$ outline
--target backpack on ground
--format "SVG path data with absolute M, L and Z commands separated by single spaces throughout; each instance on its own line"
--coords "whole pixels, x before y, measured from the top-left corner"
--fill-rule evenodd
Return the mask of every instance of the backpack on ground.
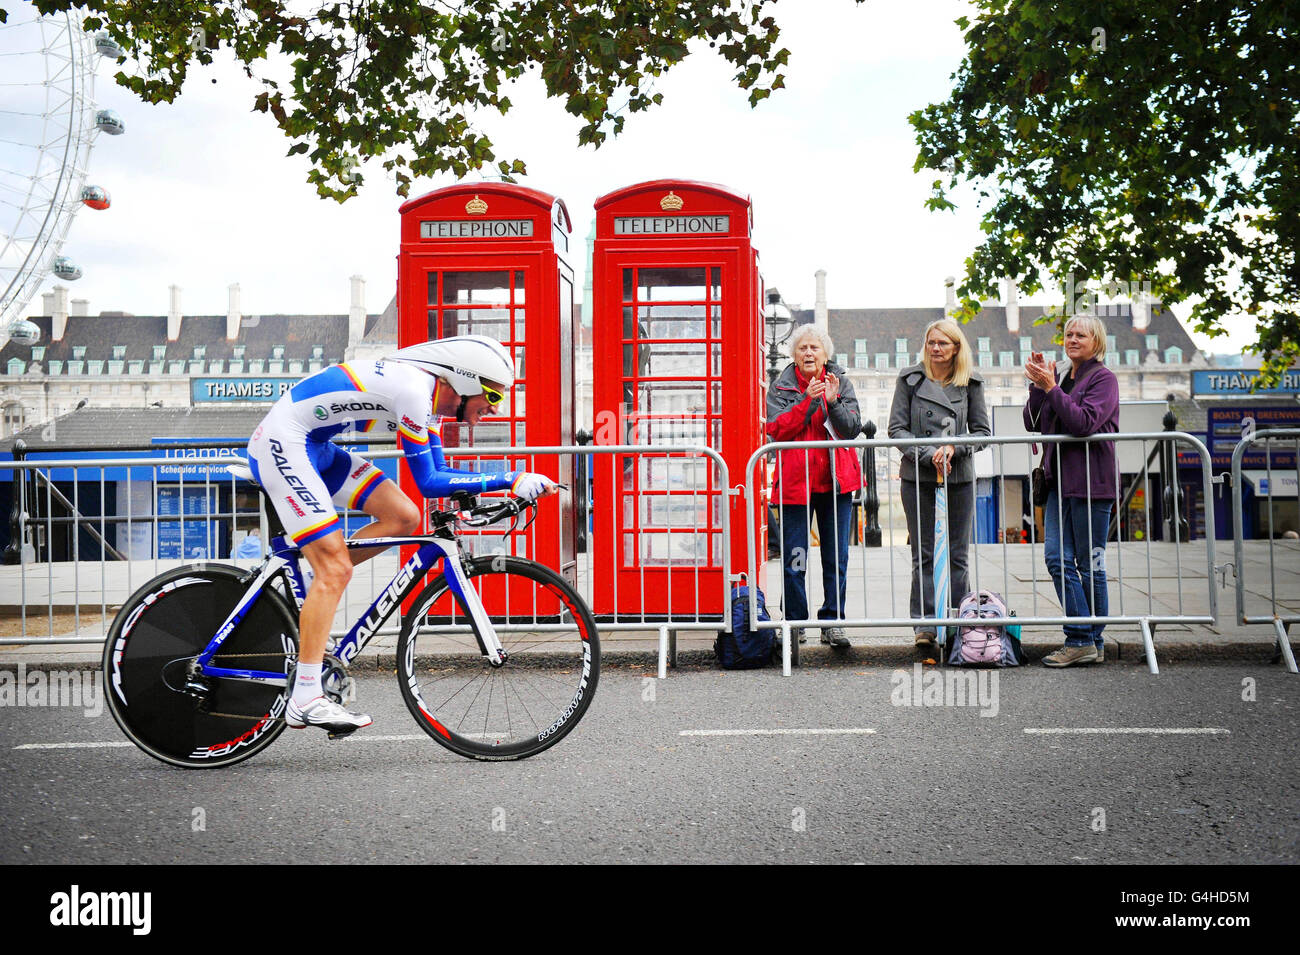
M 733 587 L 731 605 L 732 628 L 730 633 L 724 632 L 718 634 L 714 647 L 715 654 L 724 669 L 752 669 L 767 666 L 773 662 L 777 649 L 776 630 L 771 628 L 751 630 L 749 624 L 749 588 L 746 583 Z M 766 607 L 763 592 L 755 586 L 754 590 L 757 603 L 757 618 L 761 621 L 770 621 L 771 617 Z
M 985 624 L 979 621 L 1014 616 L 1014 611 L 1009 610 L 1002 596 L 995 592 L 982 590 L 966 594 L 959 606 L 957 615 L 964 619 L 971 620 L 971 624 L 957 627 L 948 660 L 949 665 L 1005 667 L 1022 665 L 1025 661 L 1019 638 L 1019 625 Z

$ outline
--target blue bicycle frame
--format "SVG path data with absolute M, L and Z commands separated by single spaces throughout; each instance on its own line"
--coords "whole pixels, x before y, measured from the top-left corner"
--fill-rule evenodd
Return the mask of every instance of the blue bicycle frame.
M 348 547 L 383 548 L 402 545 L 417 545 L 417 549 L 361 617 L 329 652 L 345 666 L 352 661 L 424 576 L 441 560 L 443 575 L 452 593 L 471 614 L 491 665 L 500 667 L 507 659 L 479 599 L 466 580 L 456 539 L 430 536 L 413 536 L 349 540 L 345 542 Z M 301 551 L 284 536 L 275 536 L 271 542 L 271 552 L 247 591 L 196 660 L 201 674 L 205 676 L 287 686 L 290 677 L 283 673 L 214 666 L 211 661 L 225 641 L 236 628 L 272 578 L 285 571 L 299 612 L 307 592 L 300 564 Z

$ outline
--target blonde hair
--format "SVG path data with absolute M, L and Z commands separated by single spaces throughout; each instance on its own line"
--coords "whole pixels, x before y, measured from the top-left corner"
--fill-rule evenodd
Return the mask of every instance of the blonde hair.
M 825 353 L 827 362 L 834 360 L 834 353 L 833 342 L 829 335 L 814 324 L 809 323 L 798 326 L 792 334 L 789 345 L 789 351 L 790 357 L 794 358 L 797 349 L 802 341 L 808 337 L 815 337 L 821 345 Z
M 922 365 L 927 376 L 933 380 L 939 380 L 932 367 L 927 343 L 931 330 L 936 330 L 956 344 L 951 373 L 945 382 L 964 387 L 969 384 L 973 367 L 969 343 L 957 322 L 949 318 L 944 318 L 930 323 L 925 329 L 922 345 Z
M 1083 326 L 1092 337 L 1095 346 L 1094 353 L 1089 357 L 1099 361 L 1103 360 L 1106 350 L 1106 327 L 1100 318 L 1089 315 L 1077 315 L 1068 319 L 1062 331 L 1063 335 L 1073 325 L 1077 324 Z

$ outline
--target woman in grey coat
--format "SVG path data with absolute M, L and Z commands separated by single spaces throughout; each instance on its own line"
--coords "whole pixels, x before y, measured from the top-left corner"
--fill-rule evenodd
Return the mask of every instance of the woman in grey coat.
M 931 323 L 925 331 L 922 363 L 899 372 L 889 423 L 890 438 L 935 438 L 935 443 L 904 449 L 900 471 L 903 501 L 912 552 L 911 618 L 935 617 L 933 580 L 934 504 L 937 471 L 943 471 L 948 491 L 951 591 L 954 606 L 969 590 L 967 548 L 974 519 L 974 446 L 942 444 L 943 435 L 988 435 L 992 432 L 981 378 L 973 368 L 969 343 L 957 322 L 946 318 Z M 936 631 L 933 624 L 919 624 L 914 627 L 917 650 L 924 656 L 933 655 Z

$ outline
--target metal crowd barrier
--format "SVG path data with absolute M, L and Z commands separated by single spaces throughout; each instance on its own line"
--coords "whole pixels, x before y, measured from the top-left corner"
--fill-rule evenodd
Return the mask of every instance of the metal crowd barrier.
M 589 478 L 594 484 L 596 468 L 606 467 L 611 485 L 624 475 L 621 469 L 615 474 L 618 456 L 638 458 L 637 474 L 644 463 L 663 461 L 665 474 L 673 462 L 703 461 L 710 470 L 702 482 L 698 473 L 685 491 L 676 494 L 676 503 L 686 504 L 680 517 L 670 513 L 652 522 L 670 547 L 679 546 L 682 553 L 669 552 L 646 559 L 640 534 L 636 546 L 641 549 L 636 561 L 639 594 L 647 591 L 645 572 L 649 566 L 664 569 L 667 578 L 660 594 L 671 604 L 674 593 L 691 593 L 690 603 L 697 609 L 691 614 L 668 614 L 656 611 L 627 612 L 621 609 L 619 574 L 613 573 L 612 610 L 604 608 L 593 592 L 595 556 L 602 538 L 612 539 L 617 550 L 626 546 L 618 537 L 629 535 L 626 527 L 633 523 L 625 512 L 622 531 L 614 506 L 597 512 L 587 488 L 571 488 L 568 493 L 581 494 L 587 505 L 579 511 L 591 515 L 586 552 L 578 558 L 577 588 L 592 609 L 600 632 L 643 632 L 657 635 L 658 676 L 666 679 L 668 666 L 676 664 L 678 632 L 730 629 L 729 600 L 732 535 L 730 523 L 731 500 L 740 491 L 731 487 L 727 465 L 718 452 L 705 446 L 661 445 L 586 445 L 578 447 L 473 448 L 455 451 L 456 465 L 479 469 L 474 462 L 509 460 L 511 468 L 533 469 L 534 459 L 551 455 L 593 456 Z M 652 491 L 655 500 L 663 500 L 662 492 L 671 489 L 653 480 L 654 488 L 623 489 L 621 501 L 638 511 L 651 496 L 640 491 Z M 706 570 L 713 570 L 721 613 L 700 613 L 700 595 L 709 584 L 704 578 Z M 700 529 L 695 520 L 701 508 L 712 507 L 711 496 L 717 499 L 715 530 Z M 709 550 L 722 555 L 721 569 L 708 559 Z M 589 474 L 586 468 L 575 468 L 575 473 Z
M 1204 607 L 1189 607 L 1190 592 L 1184 591 L 1184 531 L 1174 530 L 1175 542 L 1152 543 L 1150 532 L 1137 541 L 1106 543 L 1115 560 L 1109 561 L 1110 613 L 1103 617 L 1066 617 L 1061 611 L 1049 578 L 1046 595 L 1039 595 L 1039 574 L 1048 572 L 1031 506 L 1023 506 L 1015 515 L 1016 525 L 1028 514 L 1027 545 L 1008 543 L 1005 518 L 1000 542 L 978 542 L 974 519 L 969 544 L 970 590 L 999 590 L 1018 616 L 986 620 L 990 623 L 1017 623 L 1024 627 L 1060 627 L 1066 624 L 1136 624 L 1141 630 L 1149 671 L 1159 673 L 1153 636 L 1158 625 L 1216 623 L 1217 595 L 1213 586 L 1214 536 L 1204 535 Z M 816 580 L 811 546 L 806 568 L 809 616 L 802 619 L 758 621 L 756 594 L 749 598 L 750 627 L 781 630 L 783 671 L 788 676 L 798 652 L 790 630 L 801 627 L 912 628 L 917 622 L 948 628 L 961 624 L 954 610 L 963 595 L 953 594 L 945 615 L 917 621 L 907 611 L 912 569 L 905 527 L 900 535 L 897 520 L 881 521 L 883 556 L 869 560 L 870 551 L 860 544 L 850 548 L 850 569 L 857 562 L 860 578 L 850 580 L 844 615 L 833 620 L 812 617 Z M 1158 456 L 1149 452 L 1163 442 L 1184 445 L 1200 454 L 1202 501 L 1212 501 L 1210 454 L 1199 438 L 1183 432 L 1101 434 L 1083 439 L 1060 435 L 966 436 L 942 438 L 943 444 L 991 448 L 994 475 L 1010 475 L 1017 485 L 1029 474 L 1028 456 L 1015 446 L 1050 445 L 1076 441 L 1130 443 L 1124 457 L 1140 464 L 1133 471 L 1145 492 L 1153 488 L 1151 464 Z M 901 501 L 899 464 L 906 449 L 939 443 L 934 437 L 891 440 L 781 442 L 765 445 L 752 454 L 745 468 L 745 493 L 750 503 L 759 499 L 758 468 L 780 453 L 842 447 L 885 452 L 884 468 L 877 466 L 878 498 L 881 503 Z M 1151 519 L 1151 493 L 1143 493 L 1142 525 L 1148 530 L 1159 523 L 1185 529 L 1186 515 L 1179 513 L 1181 494 L 1164 495 L 1173 514 Z M 757 556 L 762 550 L 751 507 L 747 507 L 748 578 L 761 581 Z M 1156 605 L 1156 570 L 1173 570 L 1176 584 L 1173 609 Z M 769 561 L 768 608 L 780 607 L 784 589 L 781 560 Z M 1132 574 L 1145 564 L 1145 608 L 1126 595 Z M 1007 515 L 1008 482 L 996 479 L 1000 515 Z M 1007 467 L 1007 455 L 1015 456 L 1014 467 Z M 1028 562 L 1028 586 L 1021 581 Z M 811 541 L 811 527 L 805 527 L 805 539 Z M 1117 447 L 1116 466 L 1121 469 L 1121 456 Z M 1177 474 L 1165 475 L 1176 486 Z M 1115 484 L 1124 492 L 1119 473 Z M 1158 459 L 1175 460 L 1171 454 Z
M 87 527 L 104 557 L 95 564 L 81 560 L 82 534 L 71 535 L 69 562 L 35 561 L 26 552 L 18 566 L 0 568 L 8 603 L 16 590 L 22 607 L 21 635 L 0 638 L 0 644 L 66 644 L 102 642 L 112 621 L 112 611 L 148 578 L 191 560 L 160 557 L 155 542 L 149 559 L 111 560 L 111 548 L 121 551 L 124 542 L 110 540 L 111 527 L 126 525 L 127 552 L 136 525 L 157 528 L 161 522 L 179 522 L 182 542 L 186 521 L 229 522 L 231 546 L 240 527 L 259 522 L 264 542 L 268 537 L 264 514 L 247 508 L 196 515 L 184 515 L 184 490 L 179 490 L 180 514 L 133 513 L 132 482 L 154 484 L 159 470 L 193 462 L 122 456 L 114 459 L 16 461 L 0 465 L 0 475 L 27 474 L 30 480 L 15 481 L 21 545 L 35 527 L 43 527 L 45 557 L 57 527 Z M 726 554 L 719 584 L 722 614 L 613 614 L 599 618 L 601 631 L 643 632 L 658 636 L 660 676 L 674 657 L 676 632 L 729 630 L 731 503 L 741 493 L 745 500 L 748 579 L 761 582 L 760 562 L 768 574 L 769 607 L 781 606 L 781 561 L 760 561 L 762 540 L 753 515 L 761 497 L 760 462 L 784 450 L 839 447 L 884 452 L 876 471 L 881 509 L 896 512 L 901 493 L 897 464 L 906 448 L 934 443 L 932 439 L 844 441 L 796 442 L 765 445 L 747 461 L 744 485 L 731 488 L 725 463 L 716 452 L 704 447 L 626 445 L 530 448 L 483 447 L 450 453 L 461 466 L 506 458 L 512 467 L 529 467 L 537 456 L 573 455 L 600 467 L 616 467 L 614 455 L 703 459 L 715 499 L 691 485 L 680 515 L 668 511 L 685 552 L 665 558 L 669 586 L 699 594 L 705 586 L 703 553 Z M 974 532 L 970 544 L 970 588 L 1000 590 L 1020 615 L 1013 621 L 1027 627 L 1059 627 L 1068 622 L 1136 625 L 1141 629 L 1148 669 L 1158 673 L 1153 633 L 1160 624 L 1215 624 L 1217 616 L 1213 535 L 1203 535 L 1205 591 L 1183 578 L 1200 576 L 1198 557 L 1189 557 L 1182 531 L 1173 530 L 1175 541 L 1129 540 L 1107 544 L 1112 613 L 1101 618 L 1064 617 L 1047 574 L 1037 523 L 1028 521 L 1025 544 L 1011 542 L 1005 518 L 1000 540 L 982 542 Z M 850 549 L 850 567 L 859 562 L 856 591 L 863 603 L 833 622 L 815 619 L 756 621 L 756 597 L 750 599 L 751 626 L 781 629 L 785 673 L 798 658 L 789 634 L 792 627 L 912 628 L 907 602 L 911 575 L 910 550 L 897 513 L 890 513 L 878 531 L 881 547 L 870 549 L 858 544 Z M 1130 455 L 1143 497 L 1139 523 L 1147 528 L 1186 526 L 1181 494 L 1166 495 L 1166 513 L 1154 516 L 1151 462 L 1173 458 L 1151 452 L 1164 444 L 1187 447 L 1200 455 L 1202 501 L 1213 500 L 1209 453 L 1198 438 L 1178 431 L 1096 436 L 1087 440 L 1133 445 Z M 1002 437 L 965 436 L 946 439 L 953 445 L 989 446 L 995 475 L 1011 475 L 1008 481 L 994 479 L 1000 514 L 1008 516 L 1008 490 L 1029 472 L 1026 445 L 1079 440 L 1060 436 L 1023 435 Z M 365 608 L 397 568 L 395 551 L 359 567 L 339 613 L 349 616 Z M 1241 529 L 1235 524 L 1239 620 L 1244 623 L 1273 623 L 1289 667 L 1295 669 L 1284 632 L 1298 616 L 1279 612 L 1275 583 L 1270 593 L 1273 613 L 1265 617 L 1245 613 Z M 621 533 L 616 514 L 591 513 L 586 551 L 577 555 L 577 589 L 592 604 L 593 563 L 599 537 Z M 125 514 L 104 517 L 107 469 L 126 468 Z M 229 487 L 234 502 L 235 479 L 209 469 L 193 480 L 182 470 L 168 483 L 180 489 Z M 79 477 L 66 496 L 68 516 L 54 516 L 57 489 L 50 477 L 54 470 L 73 469 Z M 74 616 L 73 635 L 53 636 L 58 592 L 65 592 Z M 721 508 L 713 532 L 685 526 L 701 506 Z M 47 603 L 48 635 L 28 634 L 29 607 Z M 82 515 L 86 472 L 101 514 Z M 1240 509 L 1240 452 L 1234 456 L 1234 508 Z M 1261 431 L 1254 440 L 1298 437 L 1300 431 Z M 44 516 L 31 519 L 32 493 L 42 495 Z M 352 513 L 343 519 L 348 533 L 370 518 Z M 1133 594 L 1128 582 L 1145 574 L 1145 594 Z M 809 567 L 809 605 L 813 606 L 818 575 Z M 950 615 L 931 619 L 935 625 L 956 626 L 960 619 Z M 396 449 L 366 454 L 373 458 L 398 458 Z M 257 560 L 222 557 L 214 558 L 252 567 Z M 569 492 L 587 501 L 586 480 Z M 1157 600 L 1157 579 L 1174 579 Z M 98 606 L 98 614 L 81 614 L 84 605 Z M 1270 542 L 1270 568 L 1277 564 Z M 396 635 L 392 625 L 381 635 Z
M 1239 624 L 1271 624 L 1276 632 L 1275 650 L 1290 672 L 1298 673 L 1288 634 L 1290 624 L 1300 621 L 1300 613 L 1287 611 L 1279 606 L 1278 567 L 1277 555 L 1278 539 L 1274 524 L 1273 491 L 1276 485 L 1274 474 L 1282 476 L 1282 469 L 1274 470 L 1269 445 L 1275 442 L 1291 441 L 1295 450 L 1297 484 L 1300 488 L 1300 429 L 1262 429 L 1243 435 L 1233 452 L 1231 470 L 1234 562 L 1231 566 L 1235 579 L 1237 618 Z M 1265 472 L 1267 483 L 1265 498 L 1269 501 L 1268 516 L 1267 556 L 1269 587 L 1267 597 L 1269 614 L 1251 614 L 1247 608 L 1247 563 L 1244 540 L 1243 482 L 1242 463 L 1247 448 L 1257 444 L 1265 445 Z M 1283 572 L 1296 576 L 1300 571 L 1300 562 L 1293 556 Z M 1300 543 L 1288 549 L 1300 548 Z
M 0 567 L 0 604 L 20 598 L 20 635 L 0 638 L 0 645 L 54 645 L 96 643 L 105 640 L 116 610 L 138 587 L 161 572 L 196 561 L 195 557 L 163 557 L 157 531 L 166 524 L 176 525 L 183 550 L 187 525 L 202 525 L 204 538 L 211 541 L 213 525 L 228 527 L 229 535 L 219 554 L 204 554 L 196 559 L 254 568 L 261 558 L 231 558 L 240 529 L 256 523 L 265 548 L 270 533 L 259 493 L 255 508 L 237 508 L 238 481 L 210 459 L 121 457 L 108 459 L 51 459 L 0 463 L 0 477 L 14 477 L 18 565 Z M 678 550 L 650 562 L 665 571 L 669 600 L 675 592 L 691 594 L 690 602 L 698 608 L 702 586 L 715 586 L 706 579 L 710 549 L 723 556 L 721 571 L 713 568 L 722 614 L 674 615 L 621 612 L 597 616 L 601 632 L 644 632 L 657 636 L 660 677 L 675 658 L 677 631 L 725 629 L 729 625 L 730 505 L 738 490 L 730 487 L 726 464 L 715 450 L 697 446 L 590 446 L 448 449 L 455 466 L 473 468 L 480 462 L 532 470 L 539 456 L 569 455 L 615 467 L 615 455 L 636 456 L 641 462 L 691 460 L 705 462 L 691 469 L 695 482 L 660 516 L 672 529 L 667 543 Z M 342 601 L 336 623 L 364 611 L 397 570 L 397 551 L 392 549 L 359 567 Z M 578 529 L 587 549 L 576 554 L 575 586 L 593 608 L 593 564 L 597 537 L 607 534 L 619 545 L 617 516 L 612 508 L 597 514 L 585 505 L 578 513 L 590 516 L 591 526 Z M 185 514 L 186 489 L 197 489 L 204 502 L 214 500 L 215 489 L 229 490 L 230 509 Z M 109 469 L 123 469 L 125 514 L 105 516 Z M 177 514 L 158 514 L 154 486 L 176 487 Z M 54 636 L 56 606 L 71 605 L 74 634 Z M 131 559 L 136 528 L 150 528 L 149 558 Z M 53 560 L 55 529 L 72 528 L 66 560 Z M 693 526 L 700 507 L 714 507 L 716 498 L 716 518 L 712 532 Z M 501 537 L 492 534 L 467 536 L 471 549 L 501 547 Z M 587 506 L 589 467 L 576 467 L 583 484 L 567 491 Z M 51 476 L 57 470 L 75 473 L 70 495 L 62 495 Z M 345 535 L 370 521 L 368 515 L 352 512 L 342 515 Z M 150 485 L 148 513 L 132 513 L 140 484 Z M 82 529 L 101 552 L 99 561 L 83 560 Z M 48 621 L 47 635 L 28 634 L 28 619 L 44 615 Z M 370 459 L 399 458 L 402 453 L 394 449 L 363 453 Z M 232 463 L 244 457 L 227 446 L 212 446 Z M 376 636 L 395 637 L 400 629 L 391 622 Z M 524 552 L 519 534 L 506 546 L 514 553 Z M 641 487 L 623 491 L 639 508 Z M 615 609 L 620 607 L 618 574 L 613 580 Z M 97 488 L 90 502 L 83 493 L 86 482 Z M 45 614 L 28 614 L 28 608 L 46 603 Z M 32 552 L 32 536 L 41 536 L 40 554 Z M 186 467 L 201 469 L 201 475 L 187 478 Z M 166 482 L 157 481 L 163 468 L 172 472 Z M 93 502 L 99 514 L 82 514 Z M 86 605 L 99 608 L 97 613 L 82 614 Z M 125 527 L 125 542 L 113 530 Z M 43 515 L 30 516 L 40 502 Z M 645 561 L 640 562 L 643 590 Z

